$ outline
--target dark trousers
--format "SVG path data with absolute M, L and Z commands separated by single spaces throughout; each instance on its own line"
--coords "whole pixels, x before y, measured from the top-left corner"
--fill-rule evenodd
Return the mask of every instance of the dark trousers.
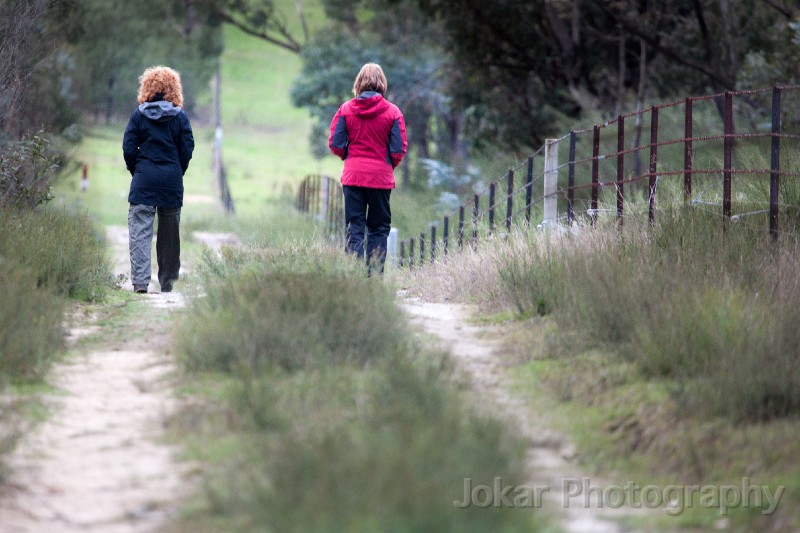
M 371 273 L 373 266 L 377 266 L 382 274 L 386 255 L 387 240 L 391 227 L 391 220 L 390 199 L 391 189 L 380 189 L 352 186 L 343 186 L 346 230 L 346 252 L 365 259 Z
M 158 269 L 158 278 L 162 292 L 169 292 L 172 288 L 172 283 L 179 278 L 180 262 L 180 237 L 179 230 L 181 208 L 165 208 L 131 204 L 128 215 L 130 252 L 132 271 L 132 281 L 135 288 L 147 288 L 151 275 L 150 258 L 154 219 L 157 214 L 158 220 L 156 250 Z

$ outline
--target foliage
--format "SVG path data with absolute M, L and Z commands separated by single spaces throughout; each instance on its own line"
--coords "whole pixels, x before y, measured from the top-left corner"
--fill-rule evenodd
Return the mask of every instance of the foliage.
M 532 143 L 539 144 L 548 135 L 565 128 L 560 123 L 566 115 L 572 119 L 582 112 L 600 111 L 607 116 L 619 114 L 644 99 L 736 89 L 745 57 L 762 54 L 778 72 L 795 68 L 791 62 L 781 62 L 792 53 L 785 45 L 786 25 L 797 15 L 798 6 L 783 2 L 714 0 L 661 2 L 573 0 L 518 2 L 511 0 L 484 2 L 477 0 L 415 0 L 423 12 L 440 23 L 447 36 L 444 46 L 453 54 L 455 83 L 449 83 L 447 93 L 455 98 L 455 107 L 467 110 L 467 130 L 474 141 L 517 147 Z M 769 76 L 770 68 L 759 71 L 761 84 L 784 82 L 784 75 Z
M 0 389 L 10 381 L 41 380 L 62 344 L 64 332 L 62 322 L 64 305 L 62 300 L 56 297 L 51 289 L 37 287 L 36 279 L 29 269 L 17 262 L 4 252 L 0 251 L 0 290 L 3 296 L 0 300 Z
M 529 247 L 515 250 L 497 262 L 508 296 L 522 313 L 550 313 L 562 326 L 580 331 L 590 343 L 614 347 L 654 378 L 667 377 L 675 381 L 681 402 L 699 411 L 736 419 L 761 419 L 791 415 L 800 411 L 797 376 L 797 332 L 794 326 L 798 318 L 794 302 L 800 295 L 797 279 L 796 245 L 786 241 L 779 249 L 765 238 L 762 229 L 731 225 L 723 234 L 718 219 L 698 212 L 664 213 L 650 236 L 634 231 L 615 236 L 616 229 L 598 230 L 588 237 L 546 242 L 533 238 Z
M 47 124 L 59 131 L 73 122 L 76 115 L 69 105 L 70 89 L 68 82 L 59 78 L 70 61 L 60 54 L 73 28 L 72 19 L 64 15 L 70 10 L 72 2 L 66 1 L 33 0 L 24 2 L 14 1 L 0 3 L 0 138 L 18 139 L 23 133 Z
M 464 477 L 490 486 L 495 475 L 510 483 L 520 483 L 522 449 L 515 440 L 506 437 L 500 423 L 477 416 L 464 409 L 463 400 L 448 383 L 453 378 L 445 361 L 433 354 L 419 354 L 390 288 L 380 280 L 365 277 L 363 266 L 335 251 L 297 246 L 278 251 L 257 245 L 246 250 L 224 249 L 221 258 L 208 254 L 204 271 L 205 297 L 188 310 L 178 333 L 179 352 L 191 377 L 202 371 L 224 372 L 224 437 L 233 447 L 207 471 L 205 509 L 187 517 L 187 530 L 290 531 L 373 531 L 391 523 L 395 531 L 537 531 L 542 519 L 532 524 L 531 513 L 509 509 L 458 509 L 451 503 L 463 496 Z
M 19 142 L 11 142 L 0 145 L 0 209 L 7 208 L 32 208 L 50 200 L 50 186 L 57 169 L 56 158 L 47 152 L 48 141 L 43 132 L 37 134 L 26 138 Z
M 445 92 L 448 73 L 448 58 L 442 54 L 437 41 L 440 32 L 437 26 L 425 20 L 410 2 L 388 2 L 384 0 L 364 0 L 346 5 L 326 0 L 325 8 L 331 19 L 331 26 L 309 42 L 302 51 L 303 69 L 292 90 L 293 103 L 308 109 L 317 122 L 310 140 L 317 154 L 327 153 L 328 128 L 334 114 L 341 103 L 353 97 L 352 90 L 353 79 L 364 62 L 381 63 L 389 82 L 387 97 L 403 111 L 409 133 L 409 141 L 421 158 L 436 157 L 448 161 L 454 158 L 457 162 L 465 157 L 464 148 L 461 144 L 461 115 L 453 109 Z
M 222 279 L 208 285 L 206 297 L 194 302 L 191 322 L 185 325 L 189 329 L 183 336 L 187 345 L 182 349 L 188 355 L 191 366 L 203 370 L 234 371 L 240 368 L 255 369 L 275 366 L 289 371 L 307 367 L 353 364 L 360 366 L 405 350 L 400 324 L 393 315 L 391 298 L 385 286 L 368 279 L 353 265 L 340 259 L 334 269 L 327 264 L 337 258 L 305 253 L 299 249 L 292 252 L 295 257 L 285 257 L 286 251 L 253 251 L 262 267 L 254 268 L 254 258 L 231 251 L 222 263 L 212 260 L 213 270 Z M 234 327 L 241 332 L 236 335 L 222 332 Z M 242 262 L 250 266 L 239 271 Z
M 118 0 L 87 0 L 76 5 L 68 14 L 79 22 L 70 46 L 66 51 L 74 66 L 70 74 L 71 92 L 76 106 L 108 121 L 113 116 L 128 116 L 135 105 L 138 88 L 138 78 L 147 67 L 159 64 L 171 66 L 181 73 L 185 104 L 190 113 L 194 111 L 200 93 L 205 90 L 217 64 L 217 59 L 222 50 L 221 28 L 200 5 L 184 2 L 159 2 L 152 0 L 134 3 Z
M 248 34 L 292 52 L 297 53 L 303 48 L 303 41 L 295 35 L 285 15 L 276 4 L 275 0 L 259 0 L 250 2 L 241 0 L 199 0 L 199 5 L 211 15 L 214 20 L 231 24 Z M 303 32 L 304 40 L 308 40 L 308 30 L 302 1 L 296 1 L 295 5 L 299 21 Z
M 20 211 L 4 210 L 0 215 L 0 256 L 25 268 L 35 285 L 67 297 L 90 301 L 102 298 L 111 284 L 110 268 L 103 239 L 97 232 L 86 215 L 75 215 L 59 210 L 45 209 L 33 211 Z

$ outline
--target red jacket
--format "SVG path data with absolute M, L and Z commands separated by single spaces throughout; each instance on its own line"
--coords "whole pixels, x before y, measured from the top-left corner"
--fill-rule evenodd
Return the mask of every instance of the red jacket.
M 384 99 L 382 95 L 376 92 L 368 91 L 341 105 L 330 125 L 329 147 L 333 153 L 345 161 L 341 179 L 343 185 L 385 189 L 395 188 L 393 170 L 400 162 L 408 150 L 404 118 L 398 107 Z

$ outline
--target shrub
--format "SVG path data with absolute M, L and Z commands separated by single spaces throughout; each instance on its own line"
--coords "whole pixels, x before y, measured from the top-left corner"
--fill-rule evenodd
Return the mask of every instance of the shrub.
M 537 531 L 535 520 L 542 523 L 543 517 L 534 518 L 528 509 L 458 508 L 452 503 L 462 498 L 465 477 L 475 484 L 492 485 L 495 476 L 502 477 L 505 484 L 522 484 L 522 448 L 504 436 L 503 424 L 467 413 L 439 371 L 416 368 L 406 360 L 398 359 L 367 372 L 341 374 L 339 381 L 313 371 L 299 388 L 293 379 L 291 390 L 272 380 L 272 386 L 282 390 L 260 409 L 267 413 L 283 407 L 283 424 L 269 426 L 277 434 L 256 439 L 242 460 L 249 468 L 228 468 L 224 489 L 216 485 L 212 499 L 218 513 L 246 517 L 253 530 L 330 532 L 391 530 L 400 532 L 435 531 Z M 324 418 L 315 411 L 320 398 L 327 398 Z M 297 398 L 289 405 L 279 399 L 287 394 Z M 333 413 L 327 403 L 335 405 Z
M 0 328 L 0 389 L 5 382 L 14 381 L 25 381 L 41 379 L 61 346 L 64 332 L 62 323 L 63 303 L 47 289 L 37 288 L 35 280 L 28 271 L 4 257 L 0 256 Z
M 259 369 L 272 366 L 291 371 L 304 367 L 349 364 L 360 366 L 404 352 L 407 348 L 407 333 L 401 316 L 394 306 L 392 292 L 378 280 L 366 278 L 361 269 L 349 268 L 350 264 L 325 263 L 323 252 L 297 250 L 295 256 L 264 254 L 257 261 L 228 251 L 232 274 L 217 275 L 224 270 L 212 265 L 213 274 L 206 288 L 206 297 L 194 301 L 179 337 L 188 367 L 203 370 L 233 371 L 237 369 Z
M 604 346 L 635 362 L 650 377 L 673 379 L 682 403 L 713 415 L 722 414 L 738 420 L 792 415 L 800 412 L 799 336 L 797 303 L 800 299 L 798 245 L 790 241 L 772 242 L 761 227 L 731 224 L 724 228 L 719 216 L 693 210 L 678 209 L 660 214 L 657 226 L 647 231 L 635 227 L 586 229 L 579 237 L 542 242 L 540 237 L 530 237 L 525 247 L 513 247 L 498 256 L 498 266 L 509 300 L 520 312 L 537 313 L 550 311 L 563 327 L 577 330 L 594 344 Z
M 111 284 L 110 266 L 102 236 L 98 234 L 88 217 L 54 209 L 45 209 L 32 211 L 5 211 L 0 214 L 0 255 L 26 267 L 38 286 L 46 287 L 63 296 L 89 301 L 102 298 Z
M 236 438 L 235 450 L 207 477 L 208 510 L 225 525 L 240 531 L 368 532 L 388 529 L 399 532 L 436 531 L 536 531 L 530 510 L 469 508 L 460 510 L 452 503 L 462 497 L 466 478 L 491 486 L 496 475 L 509 485 L 520 484 L 524 449 L 515 439 L 507 437 L 502 424 L 468 412 L 441 357 L 418 353 L 389 286 L 382 280 L 366 277 L 362 264 L 326 249 L 295 247 L 288 252 L 257 247 L 242 250 L 226 249 L 220 258 L 208 254 L 204 275 L 207 293 L 188 309 L 177 337 L 187 370 L 225 371 L 227 387 L 226 436 Z

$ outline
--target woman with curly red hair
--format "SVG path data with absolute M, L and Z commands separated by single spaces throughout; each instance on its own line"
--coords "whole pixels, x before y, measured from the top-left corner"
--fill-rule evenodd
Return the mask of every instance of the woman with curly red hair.
M 154 218 L 158 215 L 157 244 L 158 278 L 162 292 L 170 292 L 174 281 L 178 279 L 180 266 L 180 245 L 179 226 L 183 195 L 183 179 L 194 149 L 193 133 L 188 116 L 182 107 L 184 101 L 179 73 L 169 67 L 157 66 L 146 69 L 140 78 L 138 97 L 139 106 L 132 113 L 123 137 L 123 154 L 126 165 L 132 177 L 128 199 L 130 205 L 128 216 L 131 276 L 135 292 L 146 293 L 151 279 L 150 261 Z

